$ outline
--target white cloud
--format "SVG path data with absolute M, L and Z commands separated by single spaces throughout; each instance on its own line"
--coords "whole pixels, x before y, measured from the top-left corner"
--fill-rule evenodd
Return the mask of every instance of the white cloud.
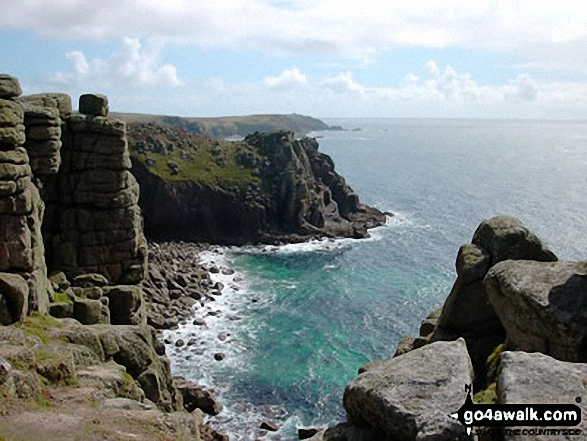
M 306 84 L 307 80 L 306 76 L 295 66 L 292 70 L 284 70 L 277 76 L 269 76 L 263 79 L 263 83 L 271 89 L 275 89 L 286 90 L 291 89 L 297 86 Z
M 66 58 L 72 62 L 72 70 L 54 72 L 48 76 L 48 82 L 52 84 L 63 84 L 73 87 L 87 87 L 136 86 L 179 86 L 183 82 L 178 78 L 175 66 L 168 64 L 161 64 L 160 55 L 164 44 L 151 41 L 143 47 L 139 39 L 126 37 L 119 48 L 107 58 L 95 58 L 88 61 L 86 55 L 80 51 L 72 51 L 66 54 Z
M 457 46 L 465 48 L 488 47 L 519 50 L 531 57 L 547 62 L 564 48 L 574 55 L 560 60 L 572 64 L 574 60 L 586 58 L 587 26 L 584 0 L 566 0 L 562 2 L 547 0 L 477 0 L 473 3 L 467 0 L 422 0 L 400 1 L 367 0 L 360 2 L 353 0 L 199 0 L 196 4 L 188 0 L 104 0 L 100 1 L 86 0 L 3 0 L 0 29 L 30 29 L 39 35 L 72 39 L 108 39 L 134 35 L 188 41 L 198 46 L 219 48 L 256 49 L 274 53 L 293 53 L 365 55 L 397 46 L 415 46 L 436 47 Z
M 326 89 L 339 94 L 346 93 L 352 93 L 362 95 L 369 89 L 364 86 L 358 83 L 353 80 L 351 71 L 347 71 L 339 74 L 338 76 L 329 78 L 323 81 L 322 85 L 324 85 Z
M 374 87 L 366 86 L 354 80 L 352 72 L 346 71 L 322 81 L 319 86 L 335 94 L 370 100 L 374 104 L 384 101 L 420 103 L 431 106 L 444 103 L 462 107 L 487 105 L 502 106 L 533 103 L 539 106 L 587 104 L 587 83 L 540 82 L 525 74 L 518 75 L 514 80 L 499 85 L 481 85 L 467 73 L 461 74 L 448 65 L 443 72 L 434 61 L 429 61 L 424 66 L 425 75 L 421 77 L 413 73 L 407 74 L 399 85 L 387 87 Z

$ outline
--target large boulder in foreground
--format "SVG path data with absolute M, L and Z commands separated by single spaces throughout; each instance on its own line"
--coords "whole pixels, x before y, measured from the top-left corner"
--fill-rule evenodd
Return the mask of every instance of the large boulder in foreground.
M 528 352 L 541 352 L 563 361 L 587 362 L 587 263 L 568 263 L 562 262 L 548 263 L 525 261 L 505 261 L 493 267 L 486 277 L 486 289 L 500 319 L 507 331 L 507 339 L 515 348 Z
M 485 382 L 485 362 L 496 346 L 504 342 L 506 333 L 498 316 L 488 297 L 483 281 L 489 269 L 498 263 L 507 259 L 545 261 L 557 261 L 556 257 L 541 240 L 516 218 L 503 216 L 497 216 L 482 222 L 475 231 L 471 243 L 463 245 L 459 250 L 456 261 L 457 279 L 444 305 L 435 330 L 430 340 L 435 341 L 451 340 L 461 337 L 465 338 L 476 374 L 476 386 L 483 386 Z
M 584 398 L 578 405 L 575 398 L 585 396 L 585 378 L 587 378 L 587 364 L 562 362 L 540 353 L 511 352 L 504 352 L 501 356 L 501 362 L 499 375 L 498 400 L 499 404 L 576 404 L 581 408 L 583 415 L 587 410 L 587 402 Z M 556 437 L 543 435 L 522 436 L 506 435 L 504 441 L 538 440 L 576 440 L 580 437 L 557 435 Z M 572 428 L 581 430 L 584 435 L 587 431 L 587 422 L 584 418 L 579 426 Z
M 447 415 L 455 412 L 462 406 L 466 398 L 465 385 L 471 384 L 473 377 L 472 367 L 464 340 L 460 339 L 453 342 L 436 342 L 398 357 L 384 361 L 359 375 L 346 387 L 344 395 L 344 405 L 349 422 L 361 426 L 368 426 L 385 434 L 385 439 L 399 441 L 435 439 L 468 440 L 465 428 L 457 421 Z

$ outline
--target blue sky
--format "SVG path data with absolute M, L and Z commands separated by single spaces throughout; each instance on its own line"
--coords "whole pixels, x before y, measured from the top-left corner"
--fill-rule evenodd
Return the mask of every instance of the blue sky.
M 300 113 L 320 117 L 438 117 L 587 119 L 587 8 L 582 1 L 506 0 L 413 0 L 409 1 L 335 0 L 110 0 L 4 0 L 0 20 L 0 71 L 19 77 L 25 93 L 54 91 L 70 93 L 75 101 L 80 94 L 90 92 L 108 94 L 112 110 L 187 116 L 214 116 L 259 113 Z

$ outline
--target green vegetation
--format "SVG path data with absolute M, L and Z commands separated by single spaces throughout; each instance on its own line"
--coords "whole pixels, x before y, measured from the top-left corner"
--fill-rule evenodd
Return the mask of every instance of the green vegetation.
M 495 381 L 500 362 L 500 358 L 505 346 L 504 344 L 499 344 L 494 350 L 487 360 L 486 363 L 487 374 L 488 382 Z
M 53 317 L 42 315 L 36 312 L 33 313 L 33 314 L 27 317 L 21 327 L 25 335 L 33 335 L 39 337 L 43 343 L 47 343 L 51 339 L 48 333 L 51 328 L 62 327 L 61 322 Z
M 478 392 L 473 396 L 473 401 L 478 404 L 493 404 L 497 401 L 496 388 L 496 383 L 494 382 L 489 385 L 486 389 Z
M 239 154 L 253 155 L 252 163 L 260 158 L 243 143 L 217 140 L 163 123 L 150 123 L 131 123 L 128 127 L 128 135 L 131 158 L 142 163 L 154 174 L 168 181 L 193 181 L 205 184 L 244 187 L 260 183 L 260 179 L 254 175 L 254 167 L 241 165 L 236 159 Z
M 59 292 L 55 292 L 54 295 L 54 300 L 55 302 L 59 302 L 72 303 L 72 301 L 67 294 Z
M 224 164 L 221 166 L 216 163 L 213 155 L 207 150 L 202 150 L 192 153 L 192 159 L 184 159 L 177 153 L 173 153 L 164 155 L 157 153 L 145 153 L 133 152 L 130 157 L 144 163 L 148 157 L 152 158 L 156 163 L 152 166 L 148 167 L 150 171 L 166 180 L 173 181 L 181 181 L 190 180 L 199 182 L 203 184 L 212 184 L 246 186 L 255 183 L 259 183 L 260 179 L 252 175 L 252 170 L 236 164 L 235 159 L 236 146 L 230 146 L 227 150 Z M 169 161 L 179 165 L 179 173 L 174 175 L 171 168 L 167 165 Z

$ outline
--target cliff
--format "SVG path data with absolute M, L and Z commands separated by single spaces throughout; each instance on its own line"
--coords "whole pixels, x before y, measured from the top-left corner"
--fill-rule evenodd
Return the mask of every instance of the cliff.
M 379 211 L 360 203 L 357 195 L 336 172 L 331 157 L 318 151 L 318 144 L 315 139 L 306 138 L 296 139 L 292 132 L 256 133 L 248 136 L 242 141 L 231 142 L 213 139 L 168 125 L 134 123 L 129 125 L 129 132 L 133 172 L 143 190 L 139 203 L 144 214 L 146 233 L 151 237 L 178 237 L 191 240 L 230 244 L 298 242 L 317 237 L 368 237 L 367 229 L 384 224 L 386 216 Z

